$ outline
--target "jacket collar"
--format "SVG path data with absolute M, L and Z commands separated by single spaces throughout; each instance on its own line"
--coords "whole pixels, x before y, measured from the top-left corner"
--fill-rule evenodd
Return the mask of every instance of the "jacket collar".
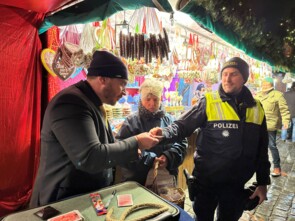
M 275 90 L 273 89 L 269 91 L 266 93 L 261 91 L 257 94 L 257 98 L 258 97 L 260 101 L 263 101 L 267 99 L 271 98 L 275 96 L 275 92 L 274 94 Z
M 94 105 L 98 107 L 102 105 L 102 101 L 100 99 L 96 94 L 89 83 L 85 80 L 80 80 L 82 81 L 78 82 L 75 86 L 80 89 L 83 93 L 87 95 L 87 96 L 94 104 Z
M 162 107 L 162 104 L 160 105 L 159 110 L 153 113 L 154 112 L 151 112 L 145 108 L 142 104 L 141 100 L 140 99 L 138 106 L 138 110 L 139 116 L 149 119 L 159 119 L 165 116 L 165 112 Z
M 270 87 L 272 88 L 269 88 L 263 91 L 262 89 L 262 93 L 267 94 L 274 90 L 274 87 Z
M 225 93 L 222 87 L 222 84 L 220 84 L 218 90 L 218 92 L 222 101 L 224 102 L 229 101 L 227 102 L 231 101 L 239 104 L 242 103 L 248 107 L 252 107 L 256 105 L 256 102 L 251 93 L 249 89 L 245 86 L 244 85 L 240 93 L 236 96 L 232 96 L 228 94 Z

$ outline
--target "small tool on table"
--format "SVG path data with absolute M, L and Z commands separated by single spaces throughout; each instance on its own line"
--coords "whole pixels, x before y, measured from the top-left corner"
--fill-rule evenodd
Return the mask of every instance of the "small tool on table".
M 106 202 L 105 207 L 106 208 L 108 208 L 111 202 L 111 201 L 115 195 L 117 191 L 115 189 L 112 193 L 112 194 L 109 200 Z

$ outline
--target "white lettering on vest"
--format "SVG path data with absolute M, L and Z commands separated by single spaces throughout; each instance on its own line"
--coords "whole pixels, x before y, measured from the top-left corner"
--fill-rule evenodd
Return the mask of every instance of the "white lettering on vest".
M 213 126 L 213 128 L 219 128 L 226 129 L 224 128 L 229 129 L 238 129 L 238 124 L 234 123 L 214 123 Z

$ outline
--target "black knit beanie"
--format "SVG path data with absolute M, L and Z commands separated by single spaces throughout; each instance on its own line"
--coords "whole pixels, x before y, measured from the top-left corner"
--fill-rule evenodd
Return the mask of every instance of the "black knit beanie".
M 127 69 L 125 65 L 120 58 L 111 53 L 107 51 L 95 51 L 93 55 L 93 59 L 90 64 L 90 66 L 88 69 L 88 76 L 102 76 L 112 78 L 119 78 L 128 80 L 128 73 Z
M 247 82 L 249 75 L 249 66 L 246 61 L 238 57 L 234 57 L 232 58 L 223 64 L 223 66 L 221 70 L 221 74 L 222 73 L 224 69 L 230 67 L 237 68 L 239 70 L 243 77 L 245 81 L 245 83 Z

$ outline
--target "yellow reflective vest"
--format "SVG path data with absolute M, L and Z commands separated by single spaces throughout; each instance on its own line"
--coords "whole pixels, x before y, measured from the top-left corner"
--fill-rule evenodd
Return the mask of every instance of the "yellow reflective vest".
M 217 92 L 212 92 L 214 93 L 208 93 L 205 95 L 206 99 L 206 112 L 208 121 L 240 121 L 240 119 L 236 112 L 231 105 L 226 102 L 222 102 L 221 98 Z M 259 102 L 258 101 L 257 105 L 251 108 L 247 108 L 246 113 L 246 122 L 261 125 L 263 120 L 264 114 L 264 112 Z
M 197 141 L 197 152 L 195 158 L 195 175 L 203 177 L 206 183 L 231 182 L 239 182 L 244 183 L 252 177 L 257 168 L 256 167 L 257 156 L 260 149 L 261 128 L 264 118 L 264 112 L 260 102 L 257 102 L 250 107 L 245 106 L 243 112 L 242 117 L 240 117 L 234 107 L 226 101 L 222 101 L 218 92 L 205 93 L 206 103 L 206 109 L 207 121 L 200 133 L 200 137 Z

